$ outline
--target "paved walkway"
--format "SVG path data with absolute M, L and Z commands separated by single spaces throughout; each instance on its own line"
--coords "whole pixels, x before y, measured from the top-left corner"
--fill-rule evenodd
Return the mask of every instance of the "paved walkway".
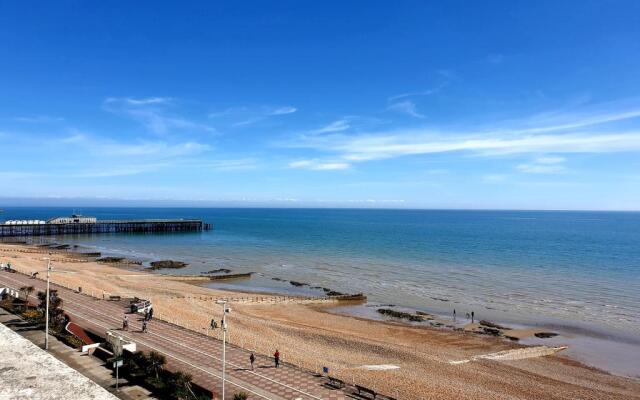
M 65 311 L 76 323 L 103 336 L 108 330 L 115 331 L 125 339 L 135 342 L 140 350 L 148 351 L 153 350 L 166 356 L 168 369 L 181 371 L 191 374 L 195 383 L 213 392 L 219 397 L 221 390 L 221 360 L 222 346 L 220 341 L 169 323 L 155 319 L 148 323 L 148 333 L 141 333 L 141 322 L 137 316 L 129 315 L 129 332 L 120 331 L 123 315 L 127 311 L 122 303 L 101 300 L 52 284 L 52 289 L 57 289 Z M 227 346 L 226 359 L 226 394 L 224 400 L 233 399 L 233 394 L 242 391 L 248 393 L 250 399 L 294 400 L 342 400 L 346 398 L 343 392 L 325 387 L 325 378 L 318 378 L 308 371 L 287 365 L 275 369 L 271 359 L 257 355 L 255 372 L 247 369 L 249 353 L 236 347 Z M 0 285 L 17 289 L 23 286 L 35 286 L 36 292 L 46 290 L 46 282 L 18 273 L 10 273 L 4 271 L 0 273 Z

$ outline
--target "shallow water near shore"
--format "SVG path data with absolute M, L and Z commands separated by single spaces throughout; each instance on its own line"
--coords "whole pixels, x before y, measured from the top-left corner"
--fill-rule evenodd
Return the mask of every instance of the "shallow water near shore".
M 590 212 L 369 210 L 234 209 L 86 208 L 81 213 L 104 219 L 167 218 L 199 218 L 214 224 L 214 231 L 200 233 L 141 235 L 99 235 L 36 239 L 76 244 L 100 251 L 105 255 L 120 255 L 145 261 L 170 259 L 189 262 L 188 268 L 169 271 L 176 274 L 197 274 L 218 268 L 230 268 L 234 273 L 256 272 L 253 278 L 212 284 L 222 288 L 319 296 L 323 292 L 307 287 L 295 287 L 286 281 L 293 280 L 346 293 L 364 292 L 372 302 L 397 305 L 448 316 L 455 307 L 460 317 L 473 310 L 476 317 L 528 326 L 544 324 L 549 326 L 580 327 L 584 332 L 575 334 L 581 337 L 593 337 L 592 333 L 606 333 L 605 337 L 596 337 L 609 343 L 627 343 L 624 338 L 640 339 L 640 313 L 636 310 L 640 300 L 640 213 Z M 5 208 L 4 219 L 41 219 L 70 214 L 73 210 L 60 208 Z M 632 344 L 623 353 L 640 358 L 640 347 Z M 612 359 L 611 349 L 598 352 L 600 359 Z M 590 363 L 604 365 L 593 356 Z M 626 374 L 633 376 L 639 372 L 627 370 Z

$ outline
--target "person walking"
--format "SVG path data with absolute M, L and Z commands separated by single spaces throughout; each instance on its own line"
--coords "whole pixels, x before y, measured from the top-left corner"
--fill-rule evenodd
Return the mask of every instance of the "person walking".
M 123 321 L 123 325 L 122 329 L 123 331 L 127 331 L 128 329 L 128 318 L 125 314 Z
M 153 316 L 153 309 L 151 306 L 149 309 L 148 315 L 148 319 L 150 322 Z
M 453 309 L 453 321 L 456 322 L 456 311 L 457 310 Z
M 279 368 L 280 358 L 280 354 L 278 350 L 276 349 L 274 356 L 275 368 Z
M 252 372 L 254 369 L 255 356 L 253 352 L 251 352 L 249 359 L 251 367 Z
M 473 324 L 474 322 L 474 311 L 471 311 L 471 318 Z
M 147 332 L 147 322 L 145 319 L 142 324 L 142 332 L 145 333 Z

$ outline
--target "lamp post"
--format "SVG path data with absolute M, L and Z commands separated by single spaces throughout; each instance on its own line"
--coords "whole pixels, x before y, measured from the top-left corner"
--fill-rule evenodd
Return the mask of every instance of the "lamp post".
M 50 273 L 52 268 L 51 266 L 51 262 L 50 258 L 45 258 L 47 261 L 47 275 L 46 298 L 46 309 L 45 314 L 46 312 L 45 325 L 45 350 L 48 350 L 49 346 L 49 314 L 50 292 Z
M 226 360 L 226 335 L 227 329 L 226 318 L 226 314 L 232 310 L 226 306 L 226 300 L 217 300 L 216 303 L 222 305 L 223 312 L 221 328 L 223 332 L 223 346 L 222 350 L 223 354 L 222 363 L 222 400 L 226 399 L 225 398 L 225 382 Z

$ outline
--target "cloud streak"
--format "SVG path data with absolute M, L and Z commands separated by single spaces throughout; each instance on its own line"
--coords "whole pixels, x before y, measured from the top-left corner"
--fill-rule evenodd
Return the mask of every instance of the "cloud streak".
M 530 126 L 530 121 L 525 121 L 529 126 L 524 127 L 522 122 L 506 126 L 500 123 L 496 129 L 486 128 L 479 131 L 455 131 L 437 130 L 430 128 L 398 130 L 350 135 L 339 132 L 327 135 L 302 135 L 290 141 L 286 146 L 291 147 L 307 148 L 330 154 L 347 162 L 387 159 L 404 156 L 456 152 L 487 156 L 522 154 L 556 154 L 634 152 L 640 151 L 640 129 L 621 130 L 610 127 L 605 130 L 601 125 L 613 122 L 626 121 L 640 117 L 640 110 L 629 110 L 621 112 L 596 114 L 584 117 L 572 115 L 553 117 L 553 124 L 542 124 L 538 126 Z M 539 162 L 534 166 L 523 166 L 521 170 L 538 171 L 560 171 L 559 166 L 549 166 L 550 162 Z
M 298 160 L 289 163 L 289 168 L 300 169 L 306 169 L 319 171 L 323 171 L 344 170 L 350 168 L 350 164 L 345 162 L 326 161 L 314 160 Z
M 394 111 L 400 113 L 406 114 L 413 117 L 422 119 L 426 118 L 426 116 L 418 112 L 416 105 L 414 102 L 407 100 L 399 102 L 388 105 L 387 110 Z
M 169 112 L 169 106 L 174 105 L 174 99 L 167 97 L 153 97 L 136 99 L 125 97 L 127 98 L 108 97 L 103 102 L 103 109 L 114 114 L 125 116 L 134 120 L 140 123 L 153 133 L 160 135 L 165 135 L 175 130 L 184 131 L 197 131 L 211 133 L 217 132 L 213 127 Z

